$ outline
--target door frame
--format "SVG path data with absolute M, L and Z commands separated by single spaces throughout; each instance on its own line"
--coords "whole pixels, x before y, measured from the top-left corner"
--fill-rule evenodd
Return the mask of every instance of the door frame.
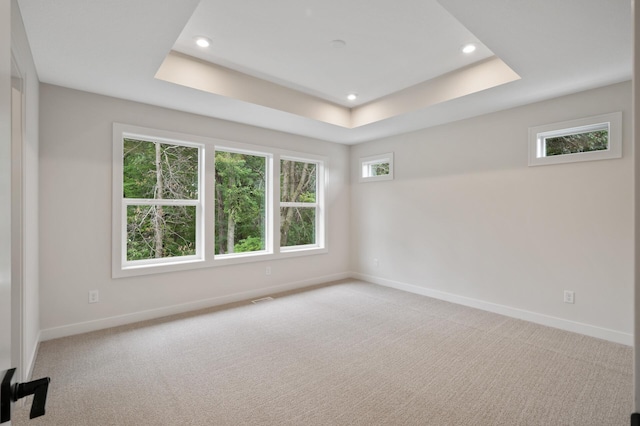
M 11 208 L 9 200 L 11 199 L 11 61 L 11 25 L 12 17 L 11 10 L 12 0 L 0 0 L 0 376 L 4 377 L 5 371 L 11 368 L 12 314 L 11 281 Z
M 25 306 L 24 289 L 25 269 L 24 265 L 25 253 L 25 246 L 24 241 L 25 231 L 24 227 L 25 197 L 24 184 L 25 180 L 24 153 L 26 128 L 25 123 L 26 112 L 25 83 L 25 77 L 16 54 L 12 48 L 11 61 L 11 303 L 12 307 L 11 312 L 11 338 L 12 366 L 16 368 L 16 373 L 15 377 L 18 382 L 26 381 L 24 334 L 24 318 Z

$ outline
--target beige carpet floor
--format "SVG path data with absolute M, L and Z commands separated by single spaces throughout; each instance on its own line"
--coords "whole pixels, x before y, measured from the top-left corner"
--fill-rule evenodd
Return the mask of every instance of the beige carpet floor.
M 46 416 L 28 422 L 28 407 L 16 409 L 13 425 L 345 425 L 581 425 L 628 425 L 632 406 L 632 348 L 417 295 L 356 281 L 348 281 L 281 295 L 269 302 L 238 304 L 45 342 L 41 343 L 33 377 L 48 376 L 52 378 Z

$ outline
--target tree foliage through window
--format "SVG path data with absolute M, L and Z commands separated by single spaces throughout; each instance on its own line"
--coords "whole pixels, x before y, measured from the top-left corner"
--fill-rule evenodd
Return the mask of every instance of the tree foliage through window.
M 196 208 L 192 205 L 167 205 L 164 200 L 175 202 L 194 200 L 198 200 L 198 148 L 132 139 L 124 139 L 123 170 L 123 198 L 129 200 L 127 207 L 127 261 L 178 256 L 194 255 L 196 248 Z
M 266 246 L 265 238 L 266 204 L 266 157 L 258 155 L 220 151 L 216 151 L 215 160 L 215 187 L 216 201 L 215 224 L 215 254 L 229 254 L 264 250 Z
M 290 160 L 281 160 L 281 200 L 280 217 L 281 221 L 280 238 L 281 247 L 316 244 L 316 195 L 317 165 L 313 163 Z
M 584 152 L 607 150 L 609 142 L 608 133 L 607 129 L 588 132 L 555 137 L 551 137 L 545 138 L 546 156 L 563 155 Z
M 123 138 L 123 213 L 126 217 L 126 261 L 134 261 L 196 255 L 198 244 L 200 201 L 200 173 L 203 151 L 195 146 L 129 138 Z M 221 148 L 214 151 L 215 188 L 207 188 L 207 193 L 215 196 L 214 212 L 204 214 L 214 216 L 214 254 L 220 255 L 268 250 L 267 237 L 268 211 L 268 154 L 236 151 Z M 317 188 L 318 163 L 282 159 L 280 163 L 280 233 L 281 247 L 301 246 L 316 244 L 317 223 L 319 211 Z

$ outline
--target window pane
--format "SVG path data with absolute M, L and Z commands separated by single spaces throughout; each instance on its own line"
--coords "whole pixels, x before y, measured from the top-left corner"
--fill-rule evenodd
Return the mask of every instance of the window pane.
M 196 255 L 196 206 L 127 205 L 127 261 L 146 259 Z
M 303 202 L 316 203 L 316 179 L 317 167 L 315 163 L 310 163 L 287 160 L 281 160 L 281 174 L 280 178 L 281 184 L 281 202 Z
M 123 197 L 128 198 L 165 199 L 198 199 L 198 148 L 129 139 L 124 139 L 123 178 Z
M 303 207 L 281 207 L 280 211 L 281 217 L 281 247 L 315 244 L 316 240 L 315 234 L 316 230 L 316 208 L 312 207 L 307 208 Z
M 215 254 L 227 254 L 265 250 L 266 246 L 265 242 L 266 174 L 266 157 L 255 155 L 217 151 L 215 157 L 215 176 L 216 182 L 215 189 L 216 201 L 215 224 Z
M 378 163 L 370 164 L 369 169 L 369 176 L 384 176 L 389 175 L 389 164 L 388 162 L 384 162 L 382 163 Z
M 545 138 L 545 155 L 549 156 L 570 154 L 584 152 L 608 150 L 608 130 L 600 130 L 590 132 L 554 137 Z

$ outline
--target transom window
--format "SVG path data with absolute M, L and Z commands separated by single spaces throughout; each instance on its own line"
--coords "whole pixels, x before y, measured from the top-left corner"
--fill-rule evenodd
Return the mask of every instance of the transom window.
M 245 262 L 328 251 L 325 244 L 324 182 L 325 160 L 321 157 L 150 129 L 114 123 L 113 225 L 113 257 L 112 276 L 119 277 Z
M 591 126 L 585 126 L 577 128 L 539 134 L 540 142 L 538 147 L 539 151 L 539 157 L 547 157 L 557 155 L 563 155 L 574 154 L 584 152 L 601 151 L 609 149 L 609 123 L 602 123 Z
M 621 112 L 603 115 L 548 125 L 529 128 L 529 165 L 540 165 L 617 158 L 621 158 Z
M 388 153 L 360 158 L 360 168 L 361 172 L 360 177 L 360 181 L 393 180 L 393 153 Z

